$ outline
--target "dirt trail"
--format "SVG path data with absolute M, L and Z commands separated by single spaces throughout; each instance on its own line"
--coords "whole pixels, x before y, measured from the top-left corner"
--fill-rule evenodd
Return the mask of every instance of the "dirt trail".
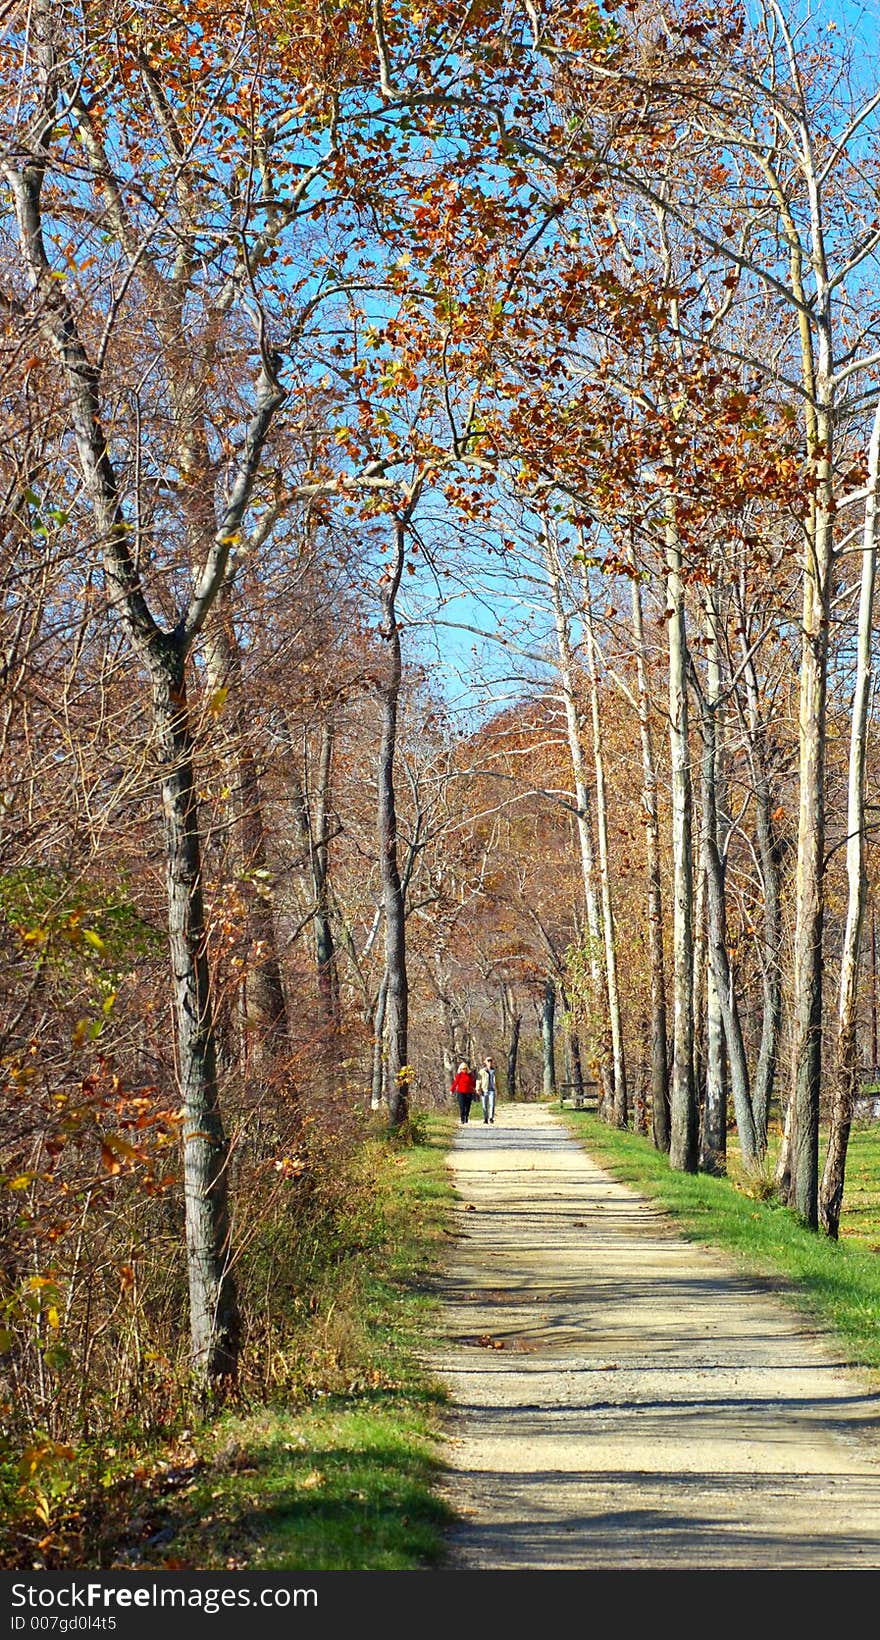
M 452 1391 L 447 1496 L 465 1519 L 449 1536 L 449 1564 L 458 1568 L 859 1568 L 880 1566 L 880 1394 L 845 1364 L 808 1320 L 715 1255 L 680 1239 L 657 1208 L 601 1171 L 569 1136 L 558 1115 L 544 1106 L 500 1106 L 494 1128 L 485 1126 L 479 1119 L 458 1130 L 452 1157 L 462 1231 L 443 1282 L 446 1345 L 432 1362 Z

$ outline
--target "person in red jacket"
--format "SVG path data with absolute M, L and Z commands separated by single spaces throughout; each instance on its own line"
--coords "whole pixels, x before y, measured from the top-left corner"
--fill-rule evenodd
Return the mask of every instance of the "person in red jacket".
M 460 1113 L 460 1120 L 462 1124 L 468 1123 L 471 1103 L 476 1091 L 476 1079 L 464 1060 L 458 1066 L 451 1085 L 451 1092 L 457 1096 Z

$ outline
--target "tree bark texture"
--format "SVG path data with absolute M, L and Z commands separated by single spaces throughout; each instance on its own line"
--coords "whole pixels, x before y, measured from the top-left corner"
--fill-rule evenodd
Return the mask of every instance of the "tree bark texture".
M 603 741 L 600 718 L 596 648 L 594 637 L 591 594 L 588 571 L 585 566 L 582 578 L 587 640 L 596 788 L 596 804 L 607 995 L 613 1059 L 613 1113 L 615 1125 L 624 1129 L 627 1124 L 627 1091 L 622 1018 L 618 980 L 615 929 L 611 888 Z
M 587 923 L 589 963 L 593 1006 L 598 1017 L 594 1025 L 601 1087 L 600 1109 L 613 1110 L 614 1078 L 608 996 L 607 976 L 602 959 L 603 933 L 599 898 L 596 887 L 596 871 L 591 822 L 591 802 L 576 694 L 569 624 L 563 601 L 561 569 L 556 541 L 547 525 L 546 560 L 556 628 L 560 683 L 565 715 L 577 809 L 577 823 Z
M 650 1079 L 653 1140 L 658 1149 L 668 1151 L 670 1142 L 670 1106 L 668 1062 L 666 992 L 657 773 L 651 726 L 641 589 L 637 574 L 630 579 L 637 673 L 639 719 L 642 762 L 642 799 L 645 821 L 647 880 L 647 909 L 651 974 L 651 1012 Z
M 382 979 L 377 997 L 373 1020 L 371 1079 L 371 1108 L 378 1111 L 385 1101 L 385 1021 L 388 990 L 387 973 Z
M 340 1016 L 337 960 L 330 913 L 329 890 L 329 830 L 334 727 L 330 717 L 322 722 L 316 798 L 315 836 L 312 848 L 312 861 L 315 890 L 315 946 L 318 986 L 324 1015 L 329 1024 L 338 1028 Z
M 245 688 L 229 590 L 225 587 L 218 598 L 205 649 L 206 680 L 211 694 L 222 699 L 221 712 L 230 723 L 232 743 L 229 756 L 233 772 L 230 779 L 234 812 L 234 870 L 245 886 L 252 950 L 245 979 L 243 1016 L 247 1042 L 246 1059 L 252 1060 L 258 1071 L 267 1072 L 277 1054 L 284 1054 L 288 1044 L 287 1010 L 278 955 L 273 896 L 268 860 L 259 775 L 248 730 Z
M 506 1052 L 506 1097 L 512 1101 L 516 1100 L 518 1092 L 518 1057 L 522 1018 L 521 1012 L 517 1010 L 512 1000 L 508 1003 L 509 1033 Z
M 762 992 L 763 996 L 761 1035 L 753 1086 L 752 1101 L 757 1145 L 762 1154 L 766 1151 L 770 1107 L 775 1088 L 782 1014 L 782 978 L 780 958 L 782 931 L 779 882 L 780 878 L 780 860 L 773 819 L 773 799 L 768 765 L 766 725 L 760 721 L 757 681 L 750 661 L 746 668 L 746 681 L 750 737 L 752 744 L 755 793 L 756 832 L 763 890 Z
M 730 1068 L 731 1086 L 742 1159 L 747 1168 L 754 1166 L 757 1158 L 756 1137 L 751 1103 L 748 1064 L 727 940 L 724 860 L 719 848 L 718 781 L 718 717 L 720 709 L 720 677 L 718 655 L 717 613 L 710 593 L 706 608 L 708 656 L 707 681 L 702 704 L 702 857 L 706 880 L 708 915 L 708 948 L 717 999 L 723 1022 L 725 1041 Z
M 208 1383 L 235 1373 L 239 1343 L 239 1315 L 230 1266 L 230 1227 L 228 1207 L 228 1147 L 219 1110 L 215 1040 L 205 934 L 200 841 L 193 763 L 194 759 L 182 657 L 170 650 L 166 669 L 153 673 L 153 699 L 160 758 L 166 846 L 168 919 L 174 1008 L 183 1114 L 184 1193 L 192 1359 L 196 1380 Z
M 695 1172 L 698 1165 L 698 1110 L 693 1075 L 692 1045 L 693 1033 L 693 903 L 692 794 L 687 691 L 687 654 L 684 589 L 681 572 L 681 548 L 673 521 L 668 523 L 666 535 L 669 668 L 669 710 L 672 789 L 673 913 L 673 1061 L 671 1101 L 670 1166 L 679 1171 Z
M 869 714 L 873 682 L 873 613 L 876 577 L 878 490 L 880 471 L 880 405 L 877 406 L 869 447 L 869 467 L 864 526 L 857 639 L 857 665 L 852 711 L 848 776 L 846 868 L 848 887 L 847 911 L 841 959 L 837 1043 L 836 1079 L 833 1096 L 828 1146 L 821 1185 L 819 1212 L 821 1225 L 834 1240 L 838 1235 L 844 1188 L 847 1152 L 859 1077 L 857 1030 L 858 983 L 867 887 L 866 778 Z
M 396 532 L 396 556 L 388 584 L 383 593 L 383 637 L 388 647 L 387 671 L 381 689 L 381 728 L 377 782 L 378 805 L 377 826 L 380 871 L 385 913 L 387 1000 L 386 1012 L 387 1059 L 386 1082 L 390 1126 L 399 1127 L 407 1116 L 409 1104 L 408 1054 L 408 980 L 406 964 L 405 907 L 398 857 L 396 799 L 394 779 L 398 705 L 402 675 L 402 656 L 399 626 L 396 615 L 396 597 L 403 568 L 405 548 L 405 526 L 398 521 Z
M 830 499 L 819 490 L 813 546 L 804 567 L 803 625 L 799 707 L 800 783 L 794 952 L 794 998 L 792 1025 L 791 1097 L 793 1108 L 791 1155 L 793 1206 L 811 1229 L 818 1226 L 818 1168 L 822 1038 L 822 967 L 824 914 L 825 764 L 828 632 L 831 564 L 831 530 Z
M 553 980 L 549 977 L 545 982 L 541 1013 L 542 1071 L 542 1081 L 543 1095 L 545 1099 L 555 1099 L 557 1095 L 555 1051 L 555 1032 L 556 988 Z
M 707 1015 L 706 1048 L 706 1083 L 701 1130 L 700 1169 L 711 1174 L 723 1174 L 726 1169 L 727 1105 L 723 1021 L 717 987 L 711 965 L 707 963 L 706 1007 Z

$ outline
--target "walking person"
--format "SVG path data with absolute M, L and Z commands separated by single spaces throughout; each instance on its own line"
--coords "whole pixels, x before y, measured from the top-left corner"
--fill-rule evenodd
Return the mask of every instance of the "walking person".
M 470 1107 L 476 1091 L 476 1079 L 465 1060 L 459 1064 L 451 1085 L 451 1092 L 456 1095 L 459 1107 L 461 1125 L 469 1122 Z
M 478 1074 L 477 1083 L 482 1105 L 484 1124 L 494 1124 L 496 1097 L 496 1073 L 492 1057 L 487 1055 Z

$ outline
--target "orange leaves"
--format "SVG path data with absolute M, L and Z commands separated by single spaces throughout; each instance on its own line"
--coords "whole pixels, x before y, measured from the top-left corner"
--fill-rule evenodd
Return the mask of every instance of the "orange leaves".
M 102 1165 L 107 1172 L 114 1176 L 120 1173 L 124 1163 L 143 1159 L 143 1153 L 138 1151 L 126 1141 L 115 1135 L 108 1135 L 102 1141 L 100 1151 Z

